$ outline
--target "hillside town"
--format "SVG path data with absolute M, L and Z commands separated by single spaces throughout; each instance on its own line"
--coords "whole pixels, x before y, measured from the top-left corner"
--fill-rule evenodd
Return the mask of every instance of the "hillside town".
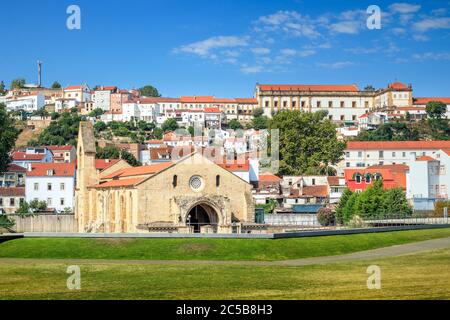
M 126 90 L 113 86 L 98 86 L 91 88 L 86 84 L 47 88 L 37 85 L 23 85 L 4 92 L 0 99 L 7 111 L 24 124 L 21 132 L 22 140 L 10 154 L 11 163 L 0 177 L 0 210 L 7 214 L 16 214 L 25 203 L 37 210 L 56 213 L 73 213 L 76 205 L 75 196 L 77 181 L 77 145 L 64 139 L 60 145 L 39 144 L 39 136 L 64 114 L 78 115 L 93 126 L 96 138 L 94 152 L 100 150 L 124 150 L 144 172 L 155 174 L 197 150 L 209 150 L 214 162 L 252 186 L 251 193 L 255 205 L 265 208 L 270 207 L 269 212 L 315 214 L 322 207 L 333 207 L 338 204 L 345 189 L 361 193 L 378 180 L 382 180 L 384 189 L 399 188 L 403 190 L 413 210 L 434 210 L 435 202 L 449 200 L 450 166 L 450 140 L 400 141 L 357 141 L 362 132 L 374 132 L 379 126 L 405 121 L 416 123 L 428 118 L 427 105 L 431 102 L 439 102 L 446 106 L 444 117 L 450 117 L 450 97 L 414 97 L 412 85 L 394 81 L 381 90 L 369 86 L 361 90 L 355 85 L 304 85 L 256 84 L 253 97 L 221 98 L 210 96 L 190 96 L 172 97 L 148 96 L 139 89 Z M 334 124 L 338 140 L 347 143 L 338 162 L 331 164 L 332 173 L 291 175 L 274 172 L 261 163 L 262 151 L 270 135 L 267 124 L 273 116 L 284 110 L 312 113 L 324 111 L 325 119 Z M 109 157 L 106 151 L 103 156 L 94 160 L 93 169 L 97 175 L 110 178 L 100 183 L 117 180 L 116 176 L 136 176 L 119 171 L 125 167 L 131 167 L 123 155 Z M 133 135 L 134 128 L 126 128 L 129 123 L 144 129 L 141 136 Z M 121 128 L 129 133 L 120 134 Z

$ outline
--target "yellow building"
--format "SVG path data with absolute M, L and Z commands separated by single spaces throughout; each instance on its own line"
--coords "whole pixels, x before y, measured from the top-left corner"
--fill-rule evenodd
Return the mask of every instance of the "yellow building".
M 164 163 L 134 168 L 119 162 L 98 173 L 95 168 L 95 147 L 92 124 L 83 121 L 80 126 L 77 152 L 78 158 L 76 201 L 76 215 L 80 232 L 134 232 L 217 233 L 248 232 L 259 230 L 261 226 L 254 223 L 254 205 L 251 191 L 252 186 L 242 179 L 206 158 L 199 152 L 195 152 L 173 163 Z

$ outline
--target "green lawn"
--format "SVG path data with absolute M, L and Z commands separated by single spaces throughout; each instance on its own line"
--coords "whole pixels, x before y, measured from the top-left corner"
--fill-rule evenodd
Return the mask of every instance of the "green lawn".
M 275 240 L 263 239 L 144 239 L 103 239 L 71 238 L 27 238 L 8 241 L 0 244 L 0 258 L 51 258 L 62 259 L 66 258 L 79 259 L 173 260 L 241 260 L 270 261 L 342 254 L 388 246 L 450 236 L 450 228 L 425 230 L 334 236 L 330 236 Z
M 214 265 L 125 265 L 91 264 L 80 264 L 81 272 L 81 291 L 71 291 L 66 288 L 67 275 L 67 263 L 34 263 L 20 264 L 0 263 L 0 299 L 450 299 L 450 249 L 379 260 L 302 267 Z M 374 263 L 381 268 L 382 290 L 369 290 L 366 285 L 367 277 L 366 268 Z

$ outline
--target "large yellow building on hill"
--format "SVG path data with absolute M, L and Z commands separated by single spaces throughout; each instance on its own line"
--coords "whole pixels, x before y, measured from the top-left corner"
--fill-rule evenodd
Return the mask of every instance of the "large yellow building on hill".
M 95 146 L 92 123 L 82 121 L 79 132 L 77 154 L 76 216 L 80 232 L 103 232 L 109 233 L 120 232 L 163 232 L 186 233 L 216 233 L 249 232 L 262 228 L 254 222 L 254 206 L 250 184 L 206 158 L 199 152 L 192 153 L 176 162 L 137 167 L 131 167 L 121 160 L 101 171 L 96 169 Z

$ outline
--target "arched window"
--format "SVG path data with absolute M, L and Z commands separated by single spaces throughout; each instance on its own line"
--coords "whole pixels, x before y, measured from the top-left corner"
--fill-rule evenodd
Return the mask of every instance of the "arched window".
M 174 188 L 177 187 L 177 175 L 175 175 L 173 176 L 173 180 L 172 184 Z
M 220 175 L 217 175 L 216 178 L 216 187 L 219 187 L 220 185 Z

